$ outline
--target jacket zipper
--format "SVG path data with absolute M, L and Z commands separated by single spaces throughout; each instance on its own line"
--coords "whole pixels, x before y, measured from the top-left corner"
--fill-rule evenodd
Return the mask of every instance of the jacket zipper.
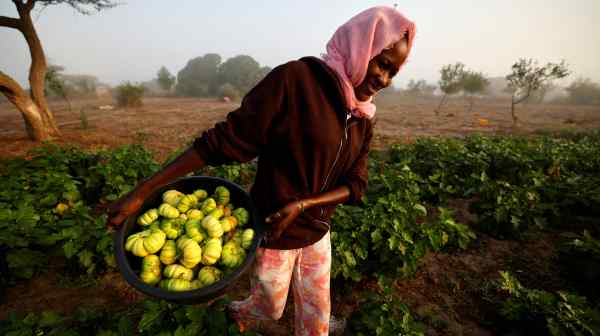
M 334 169 L 339 158 L 344 144 L 347 139 L 348 121 L 348 115 L 345 116 L 344 127 L 344 134 L 342 138 L 341 137 L 340 142 L 336 156 L 332 165 L 328 173 L 325 178 L 325 180 L 320 191 L 321 192 L 323 192 L 327 185 L 330 176 Z M 320 216 L 322 219 L 323 215 L 323 207 L 319 207 L 320 211 Z

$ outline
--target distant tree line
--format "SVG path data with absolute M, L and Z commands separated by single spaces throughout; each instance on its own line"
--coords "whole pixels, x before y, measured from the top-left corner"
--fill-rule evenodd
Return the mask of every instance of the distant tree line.
M 64 74 L 65 68 L 62 66 L 49 64 L 45 75 L 44 90 L 45 95 L 49 97 L 57 97 L 65 99 L 68 97 L 78 97 L 95 96 L 97 92 L 97 88 L 101 85 L 97 77 L 83 74 L 82 75 Z
M 262 66 L 250 56 L 246 55 L 240 55 L 230 58 L 223 62 L 221 56 L 213 53 L 209 53 L 189 60 L 184 68 L 179 71 L 175 78 L 164 66 L 158 71 L 156 80 L 163 90 L 170 91 L 174 88 L 174 93 L 181 96 L 204 97 L 228 97 L 232 99 L 238 98 L 244 95 L 272 70 L 270 67 Z
M 597 83 L 588 78 L 579 78 L 572 83 L 565 89 L 568 95 L 567 102 L 575 104 L 588 105 L 600 105 L 600 84 Z
M 164 66 L 160 68 L 152 81 L 141 83 L 123 82 L 112 90 L 118 106 L 141 107 L 141 94 L 161 93 L 174 94 L 181 96 L 200 97 L 227 97 L 231 99 L 237 99 L 243 96 L 271 71 L 270 67 L 261 65 L 249 55 L 241 55 L 230 58 L 222 63 L 220 55 L 211 53 L 189 60 L 184 68 L 175 76 Z M 65 99 L 70 105 L 69 98 L 96 95 L 97 89 L 101 84 L 95 76 L 85 75 L 70 75 L 64 73 L 65 68 L 58 65 L 49 65 L 45 78 L 45 84 L 44 91 L 46 96 Z
M 510 110 L 514 125 L 519 121 L 516 112 L 516 105 L 529 102 L 541 103 L 549 91 L 555 90 L 554 80 L 564 78 L 570 75 L 570 70 L 565 62 L 555 63 L 548 63 L 541 66 L 535 59 L 520 59 L 511 66 L 511 71 L 504 79 L 507 85 L 502 91 L 509 94 L 511 98 Z M 472 110 L 475 96 L 489 93 L 490 80 L 483 73 L 467 69 L 463 63 L 445 64 L 440 71 L 440 77 L 437 87 L 428 83 L 424 80 L 417 80 L 411 79 L 404 90 L 386 89 L 381 94 L 389 97 L 393 92 L 412 97 L 432 97 L 437 90 L 441 91 L 442 96 L 438 106 L 435 110 L 436 114 L 440 112 L 448 97 L 457 94 L 462 93 L 468 102 L 468 111 Z M 600 85 L 588 78 L 579 78 L 563 89 L 567 97 L 554 102 L 560 102 L 583 105 L 600 105 Z

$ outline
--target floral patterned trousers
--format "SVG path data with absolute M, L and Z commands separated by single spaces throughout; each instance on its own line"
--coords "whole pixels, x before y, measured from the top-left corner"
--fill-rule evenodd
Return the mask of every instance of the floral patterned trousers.
M 247 319 L 261 320 L 278 319 L 282 316 L 285 306 L 290 285 L 292 282 L 295 310 L 295 335 L 328 335 L 330 314 L 330 280 L 331 254 L 330 235 L 328 232 L 322 239 L 312 245 L 303 248 L 291 250 L 281 250 L 261 248 L 257 250 L 256 259 L 253 273 L 251 277 L 251 295 L 243 301 L 235 301 L 231 303 L 230 307 L 235 317 L 240 321 Z

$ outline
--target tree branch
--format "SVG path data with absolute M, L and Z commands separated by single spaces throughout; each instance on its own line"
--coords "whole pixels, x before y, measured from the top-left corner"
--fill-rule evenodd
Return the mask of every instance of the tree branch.
M 36 0 L 27 0 L 26 4 L 25 5 L 25 10 L 30 13 L 33 8 L 35 4 Z
M 515 104 L 519 104 L 526 100 L 531 95 L 532 89 L 531 87 L 528 87 L 527 93 L 523 96 L 521 96 L 518 100 L 513 103 Z
M 18 19 L 4 16 L 0 16 L 0 27 L 6 27 L 15 29 L 20 30 L 22 29 L 21 21 Z
M 15 5 L 17 9 L 17 10 L 20 14 L 23 9 L 24 3 L 20 0 L 12 0 L 12 1 Z
M 0 93 L 4 94 L 9 100 L 14 101 L 20 96 L 24 96 L 24 91 L 20 85 L 14 80 L 11 77 L 0 71 Z

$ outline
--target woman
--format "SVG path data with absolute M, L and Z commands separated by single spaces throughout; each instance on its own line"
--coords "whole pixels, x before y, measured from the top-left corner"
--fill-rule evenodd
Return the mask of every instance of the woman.
M 109 224 L 118 225 L 137 210 L 148 195 L 161 186 L 206 164 L 215 165 L 231 162 L 247 162 L 258 156 L 257 174 L 250 192 L 260 216 L 265 219 L 267 233 L 264 244 L 257 252 L 251 287 L 251 295 L 245 301 L 231 302 L 230 311 L 241 326 L 248 320 L 279 319 L 283 312 L 290 284 L 293 280 L 296 335 L 328 335 L 330 308 L 329 288 L 331 257 L 329 221 L 338 203 L 354 204 L 360 200 L 367 186 L 367 156 L 373 132 L 372 119 L 375 113 L 372 97 L 380 90 L 388 86 L 407 58 L 415 35 L 415 25 L 396 10 L 389 7 L 374 7 L 359 14 L 340 27 L 327 44 L 327 52 L 322 59 L 307 57 L 278 66 L 245 96 L 240 107 L 195 140 L 193 146 L 158 173 L 143 181 L 129 194 L 109 208 Z

